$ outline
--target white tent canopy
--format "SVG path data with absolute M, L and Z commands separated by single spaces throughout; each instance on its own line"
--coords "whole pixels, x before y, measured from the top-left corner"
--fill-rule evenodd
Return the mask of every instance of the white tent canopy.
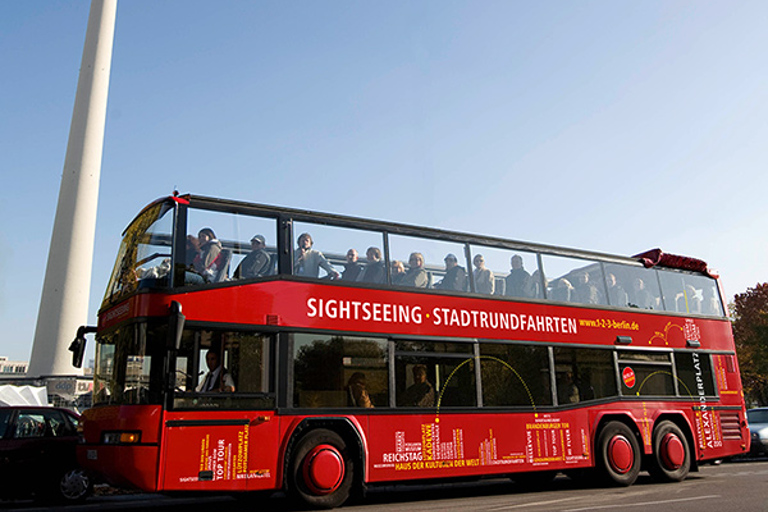
M 30 405 L 45 406 L 49 406 L 47 391 L 46 387 L 22 386 L 4 385 L 0 385 L 0 406 Z

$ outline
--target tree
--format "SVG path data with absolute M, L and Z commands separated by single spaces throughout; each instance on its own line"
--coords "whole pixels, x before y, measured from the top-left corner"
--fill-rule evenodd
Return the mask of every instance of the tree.
M 768 283 L 761 283 L 734 297 L 734 303 L 730 306 L 733 320 L 733 329 L 746 402 L 761 405 L 768 405 Z

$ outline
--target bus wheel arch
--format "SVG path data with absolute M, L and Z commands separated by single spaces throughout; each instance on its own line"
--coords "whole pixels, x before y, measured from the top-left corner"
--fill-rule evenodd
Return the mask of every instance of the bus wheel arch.
M 652 453 L 647 459 L 649 473 L 655 480 L 665 482 L 679 482 L 685 479 L 690 471 L 693 464 L 692 440 L 687 429 L 668 417 L 659 419 L 654 427 L 652 439 Z
M 333 420 L 323 419 L 318 421 L 306 420 L 297 427 L 289 444 L 285 460 L 285 488 L 293 497 L 315 508 L 334 508 L 343 504 L 362 487 L 362 442 L 355 428 L 346 420 Z
M 636 480 L 642 465 L 642 457 L 641 444 L 639 440 L 639 432 L 629 424 L 627 419 L 620 417 L 608 417 L 601 420 L 595 442 L 595 465 L 603 480 L 610 484 L 624 486 L 632 485 Z

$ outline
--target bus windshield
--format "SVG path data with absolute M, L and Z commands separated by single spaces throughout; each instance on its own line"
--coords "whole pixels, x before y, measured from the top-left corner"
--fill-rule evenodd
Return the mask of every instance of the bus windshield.
M 162 202 L 148 208 L 138 216 L 132 224 L 125 231 L 104 299 L 104 306 L 134 291 L 141 286 L 163 287 L 169 285 L 171 265 L 173 218 L 173 204 L 168 202 Z
M 163 381 L 163 345 L 156 343 L 157 339 L 165 339 L 167 328 L 166 323 L 152 324 L 142 322 L 125 325 L 97 338 L 97 343 L 94 374 L 94 384 L 93 405 L 110 404 L 117 405 L 162 404 Z

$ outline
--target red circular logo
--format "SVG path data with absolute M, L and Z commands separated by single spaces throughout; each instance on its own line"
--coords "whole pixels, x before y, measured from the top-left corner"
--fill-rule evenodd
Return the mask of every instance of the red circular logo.
M 625 367 L 622 372 L 622 376 L 624 384 L 629 388 L 631 388 L 635 385 L 636 377 L 634 371 L 629 367 Z

